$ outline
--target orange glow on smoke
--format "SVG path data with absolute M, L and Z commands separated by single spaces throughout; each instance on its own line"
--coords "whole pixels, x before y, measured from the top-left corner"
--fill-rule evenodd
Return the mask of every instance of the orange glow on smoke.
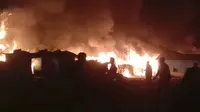
M 151 66 L 152 66 L 153 71 L 153 75 L 155 75 L 157 71 L 158 67 L 158 63 L 156 59 L 158 55 L 152 56 L 151 56 L 148 54 L 147 53 L 141 56 L 132 49 L 129 49 L 129 51 L 127 55 L 126 53 L 125 59 L 123 59 L 116 55 L 116 53 L 112 51 L 110 52 L 100 52 L 99 51 L 98 56 L 87 56 L 87 60 L 96 60 L 101 63 L 105 63 L 110 61 L 110 57 L 111 57 L 115 58 L 116 66 L 118 67 L 118 74 L 119 73 L 128 78 L 130 78 L 136 76 L 141 77 L 145 76 L 145 74 L 146 62 L 149 61 Z M 5 25 L 6 19 L 4 20 L 2 20 L 0 24 L 0 61 L 6 62 L 6 57 L 4 53 L 13 53 L 13 51 L 17 48 L 17 44 L 14 40 L 12 45 L 8 45 L 5 41 L 4 39 L 7 37 L 7 29 Z M 119 66 L 122 65 L 130 65 L 134 68 L 133 71 L 128 70 L 130 69 L 124 68 L 123 69 L 124 70 L 119 70 L 120 69 Z M 33 68 L 36 66 L 34 61 L 31 66 L 33 73 Z M 110 69 L 110 65 L 109 64 L 108 69 Z M 132 72 L 134 75 L 134 76 L 131 74 Z

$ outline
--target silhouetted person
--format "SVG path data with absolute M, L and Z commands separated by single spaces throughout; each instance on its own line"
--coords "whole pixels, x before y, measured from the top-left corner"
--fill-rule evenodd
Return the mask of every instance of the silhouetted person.
M 147 61 L 146 68 L 146 72 L 145 73 L 146 79 L 148 82 L 151 81 L 152 77 L 152 68 L 150 64 L 149 65 L 149 61 Z
M 74 74 L 71 74 L 75 76 L 73 76 L 75 81 L 77 82 L 75 83 L 81 84 L 82 87 L 87 81 L 86 81 L 88 77 L 87 69 L 85 68 L 87 68 L 86 63 L 86 53 L 82 52 L 81 51 L 78 55 L 78 59 L 75 63 L 74 70 Z
M 200 92 L 199 93 L 200 87 L 199 88 L 200 80 L 200 70 L 199 70 L 200 68 L 198 67 L 198 63 L 194 63 L 192 67 L 187 68 L 183 79 L 181 85 L 182 89 L 181 90 L 181 94 L 183 94 L 182 100 L 184 100 L 184 102 L 180 102 L 185 104 L 184 106 L 189 109 L 192 108 L 194 108 L 196 105 L 198 109 L 200 107 L 197 106 L 198 104 L 200 100 L 199 96 Z
M 159 91 L 166 89 L 167 89 L 169 81 L 170 81 L 171 77 L 169 66 L 165 63 L 165 58 L 163 57 L 162 56 L 159 60 L 159 66 L 158 71 L 155 77 L 154 78 L 154 79 L 158 77 L 159 75 L 158 86 Z
M 87 94 L 87 88 L 88 78 L 88 74 L 86 70 L 87 70 L 86 67 L 86 55 L 87 57 L 86 53 L 82 52 L 81 51 L 78 55 L 78 59 L 75 63 L 74 70 L 72 71 L 74 71 L 72 75 L 73 85 L 74 88 L 73 93 L 75 99 L 76 97 L 75 104 L 73 105 L 81 106 L 80 109 L 83 108 L 84 108 L 84 102 L 87 95 L 86 92 Z
M 169 82 L 171 77 L 170 72 L 169 66 L 165 63 L 165 59 L 164 57 L 160 57 L 159 62 L 159 66 L 158 71 L 155 77 L 154 78 L 154 79 L 159 76 L 158 85 L 158 95 L 160 108 L 161 110 L 159 111 L 164 111 L 168 112 L 169 107 L 168 107 L 170 103 L 168 102 L 169 100 L 168 95 L 169 97 L 168 90 Z
M 192 83 L 195 79 L 196 77 L 197 79 L 197 74 L 199 70 L 198 64 L 196 62 L 195 64 L 194 62 L 193 67 L 191 67 L 187 68 L 184 76 L 183 81 L 191 81 Z M 189 83 L 190 82 L 188 82 L 188 83 Z
M 76 62 L 76 66 L 78 71 L 83 72 L 86 64 L 86 53 L 80 52 L 78 55 L 78 60 Z
M 117 72 L 117 68 L 115 64 L 115 59 L 114 58 L 110 58 L 110 62 L 111 66 L 110 65 L 110 70 L 108 70 L 108 74 L 116 74 Z
M 185 71 L 185 75 L 182 82 L 183 83 L 185 87 L 188 87 L 186 88 L 191 90 L 192 88 L 194 91 L 194 88 L 198 88 L 196 86 L 198 85 L 200 80 L 200 74 L 199 73 L 200 69 L 199 71 L 200 68 L 198 67 L 198 63 L 194 63 L 193 66 L 194 67 L 191 67 L 187 68 L 186 73 Z
M 199 68 L 197 63 L 195 63 L 194 62 L 193 67 L 189 67 L 187 68 L 185 73 L 184 76 L 184 77 L 181 84 L 183 91 L 185 91 L 185 93 L 188 92 L 186 93 L 194 91 L 195 88 L 198 88 L 196 87 L 195 87 L 199 82 L 198 83 L 199 77 L 199 73 L 198 75 L 199 71 Z

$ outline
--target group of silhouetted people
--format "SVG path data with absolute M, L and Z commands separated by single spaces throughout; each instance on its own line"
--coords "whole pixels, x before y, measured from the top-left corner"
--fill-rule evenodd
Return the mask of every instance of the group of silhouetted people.
M 146 75 L 146 80 L 148 84 L 153 80 L 151 79 L 155 79 L 159 77 L 158 84 L 158 91 L 161 92 L 162 90 L 166 90 L 168 86 L 171 76 L 169 66 L 165 63 L 165 59 L 164 57 L 160 57 L 159 62 L 159 67 L 156 75 L 155 76 L 154 78 L 152 75 L 152 68 L 149 62 L 150 61 L 147 61 L 146 68 L 145 77 Z
M 170 70 L 168 64 L 166 64 L 165 59 L 164 57 L 160 57 L 158 63 L 159 61 L 159 65 L 157 73 L 153 78 L 152 73 L 153 73 L 152 68 L 148 60 L 146 66 L 146 70 L 145 74 L 146 76 L 146 80 L 149 84 L 152 80 L 157 79 L 158 79 L 157 83 L 158 87 L 158 93 L 165 94 L 166 90 L 168 90 L 169 84 L 171 77 Z M 87 66 L 86 59 L 87 55 L 84 53 L 82 52 L 78 54 L 78 59 L 75 63 L 74 69 L 72 74 L 75 82 L 76 83 L 74 87 L 75 91 L 78 91 L 75 93 L 82 94 L 81 91 L 86 91 L 84 90 L 87 85 L 89 77 L 89 73 L 87 71 Z M 200 87 L 196 87 L 199 83 L 200 82 L 200 78 L 198 65 L 196 62 L 193 67 L 187 69 L 181 85 L 184 85 L 184 89 L 187 89 L 189 92 L 189 94 L 194 95 L 200 88 Z M 110 66 L 108 70 L 107 68 L 106 74 L 112 77 L 112 78 L 115 77 L 115 76 L 117 72 L 117 67 L 115 64 L 115 60 L 114 58 L 110 58 L 110 62 L 106 63 L 106 65 L 110 64 Z M 160 99 L 165 102 L 167 100 L 166 96 L 161 95 L 162 98 L 166 97 L 164 98 L 166 99 Z M 81 96 L 79 97 L 83 97 L 85 96 Z M 81 87 L 85 86 L 84 87 L 84 88 Z M 196 94 L 195 95 L 197 96 Z
M 195 62 L 192 67 L 188 67 L 185 72 L 184 76 L 179 86 L 176 87 L 180 88 L 177 90 L 180 90 L 178 94 L 174 95 L 177 97 L 173 99 L 179 99 L 179 103 L 176 102 L 176 105 L 174 105 L 174 108 L 178 108 L 178 111 L 185 110 L 187 109 L 187 111 L 195 110 L 199 110 L 198 104 L 199 104 L 200 99 L 199 94 L 200 96 L 200 69 L 197 62 Z M 165 108 L 167 104 L 166 103 L 169 99 L 168 95 L 167 97 L 166 94 L 168 89 L 169 91 L 169 84 L 171 77 L 169 66 L 165 63 L 165 58 L 163 57 L 162 56 L 159 60 L 159 67 L 156 75 L 155 76 L 154 78 L 152 75 L 152 68 L 148 61 L 146 65 L 146 72 L 145 74 L 147 83 L 152 81 L 152 79 L 156 79 L 159 75 L 158 86 L 158 93 L 161 93 L 159 97 L 162 102 L 166 102 L 161 106 L 161 110 L 163 110 L 163 108 L 166 112 L 166 108 Z M 177 73 L 177 69 L 173 68 L 173 71 Z
M 80 79 L 79 82 L 84 80 L 85 81 L 87 80 L 89 75 L 87 74 L 89 74 L 88 71 L 89 71 L 88 68 L 86 61 L 86 57 L 87 57 L 86 53 L 82 52 L 81 51 L 78 55 L 78 59 L 75 63 L 75 67 L 74 65 L 73 70 L 74 72 L 73 73 L 75 80 L 78 79 Z M 114 78 L 117 72 L 117 66 L 115 64 L 115 59 L 111 57 L 110 60 L 110 62 L 104 64 L 107 66 L 105 66 L 106 70 L 104 71 L 105 73 L 106 74 L 111 77 L 113 78 L 113 76 Z M 110 65 L 109 69 L 108 70 L 108 65 Z
M 169 82 L 171 78 L 170 70 L 168 65 L 165 62 L 165 58 L 163 57 L 162 56 L 159 60 L 159 67 L 156 75 L 155 76 L 154 78 L 152 75 L 152 68 L 150 64 L 149 65 L 149 61 L 147 61 L 146 68 L 146 72 L 145 74 L 147 83 L 148 82 L 152 80 L 152 79 L 156 79 L 159 75 L 159 79 L 158 84 L 160 89 L 165 89 L 163 88 L 168 86 L 167 85 Z M 198 66 L 198 63 L 195 62 L 192 67 L 187 68 L 182 81 L 182 84 L 186 86 L 184 87 L 193 88 L 197 85 L 198 82 L 199 84 L 200 78 L 200 70 Z
M 86 59 L 87 55 L 83 51 L 77 55 L 78 60 L 74 61 L 74 57 L 70 58 L 72 60 L 71 63 L 65 63 L 69 65 L 69 68 L 62 66 L 62 71 L 58 72 L 62 75 L 62 80 L 55 78 L 44 78 L 36 79 L 32 84 L 32 79 L 30 80 L 30 84 L 21 84 L 21 78 L 17 83 L 20 82 L 20 86 L 23 85 L 28 86 L 25 88 L 31 88 L 27 90 L 34 92 L 31 94 L 26 94 L 28 99 L 29 100 L 21 101 L 23 105 L 23 101 L 24 103 L 31 102 L 39 103 L 43 101 L 43 97 L 48 96 L 44 103 L 51 103 L 60 105 L 63 101 L 68 103 L 62 107 L 68 106 L 70 109 L 72 105 L 75 109 L 82 108 L 78 111 L 86 110 L 87 100 L 91 100 L 89 104 L 88 103 L 89 109 L 95 103 L 104 105 L 105 102 L 105 108 L 112 108 L 114 102 L 117 102 L 115 106 L 118 107 L 117 100 L 122 101 L 121 105 L 124 105 L 120 108 L 130 108 L 134 106 L 137 107 L 139 104 L 143 109 L 143 96 L 147 96 L 148 98 L 151 97 L 151 92 L 156 95 L 152 95 L 152 99 L 156 99 L 156 101 L 152 100 L 146 105 L 154 106 L 153 103 L 157 102 L 157 98 L 163 102 L 170 98 L 168 96 L 160 95 L 160 93 L 164 93 L 168 90 L 169 84 L 171 77 L 169 66 L 165 62 L 165 58 L 160 56 L 159 61 L 159 67 L 156 75 L 154 77 L 153 74 L 152 67 L 148 61 L 146 65 L 146 77 L 147 87 L 155 87 L 152 80 L 157 79 L 158 91 L 154 92 L 154 89 L 150 89 L 143 91 L 144 88 L 138 87 L 138 83 L 144 84 L 146 83 L 134 81 L 130 83 L 125 83 L 128 82 L 125 77 L 124 80 L 117 81 L 109 80 L 117 77 L 117 67 L 115 63 L 115 59 L 111 57 L 109 62 L 104 64 L 100 64 L 100 68 L 93 63 L 89 63 Z M 198 107 L 198 97 L 200 100 L 199 94 L 200 86 L 198 86 L 200 83 L 200 70 L 197 63 L 194 63 L 194 66 L 187 69 L 184 77 L 181 83 L 181 92 L 177 93 L 176 98 L 180 96 L 179 103 L 174 104 L 176 107 L 180 102 L 180 108 L 183 108 L 196 105 Z M 9 96 L 5 98 L 15 99 L 12 97 L 6 93 L 11 93 L 14 95 L 17 94 L 12 92 L 16 92 L 16 90 L 5 92 L 5 95 L 2 97 Z M 9 80 L 18 80 L 18 74 L 13 72 L 13 76 Z M 18 92 L 19 102 L 24 96 L 25 92 Z M 92 64 L 89 67 L 98 68 L 98 70 L 94 72 L 88 67 L 88 64 Z M 94 76 L 97 74 L 101 75 L 102 79 Z M 13 81 L 13 87 L 16 87 L 16 81 Z M 141 99 L 140 105 L 137 101 L 140 101 L 137 99 Z M 159 104 L 160 103 L 156 103 L 156 109 Z M 0 93 L 2 93 L 7 90 L 7 88 Z M 55 84 L 53 81 L 58 79 Z M 2 87 L 7 84 L 1 84 Z M 162 108 L 168 108 L 162 105 Z M 107 103 L 109 100 L 112 103 Z M 1 83 L 5 82 L 3 79 Z M 126 106 L 130 103 L 129 107 Z M 17 78 L 13 78 L 14 75 Z M 110 99 L 114 99 L 112 102 Z M 6 74 L 7 77 L 10 76 Z M 136 85 L 134 88 L 134 83 Z M 98 110 L 101 106 L 97 108 Z M 7 83 L 10 84 L 10 82 Z M 17 89 L 22 90 L 23 89 Z M 43 95 L 40 94 L 43 93 Z M 53 94 L 56 93 L 56 95 Z
M 146 74 L 145 72 L 147 82 L 149 82 L 153 79 L 155 79 L 159 76 L 158 87 L 161 89 L 167 87 L 167 86 L 169 82 L 171 77 L 170 72 L 169 66 L 165 63 L 165 58 L 163 57 L 162 56 L 159 60 L 159 66 L 158 71 L 155 77 L 153 78 L 152 77 L 152 68 L 148 60 L 148 63 L 147 61 L 146 70 Z M 87 69 L 86 62 L 86 53 L 81 52 L 81 53 L 78 54 L 78 60 L 76 62 L 75 67 L 74 71 L 75 69 L 75 73 L 74 76 L 75 74 L 76 79 L 80 79 L 80 77 L 82 77 L 81 79 L 85 79 L 83 78 L 84 76 L 83 77 L 84 73 L 86 77 L 87 72 L 86 74 Z M 110 60 L 110 62 L 106 65 L 110 64 L 110 68 L 111 69 L 107 70 L 108 75 L 113 75 L 117 73 L 117 68 L 115 64 L 115 59 L 111 57 Z M 76 76 L 77 74 L 78 76 L 77 78 Z
M 153 78 L 152 73 L 153 73 L 152 68 L 149 62 L 150 61 L 147 61 L 146 68 L 145 77 L 146 75 L 146 81 L 149 82 L 153 79 L 159 78 L 158 79 L 158 86 L 160 90 L 165 89 L 166 89 L 171 78 L 170 70 L 168 64 L 165 63 L 165 59 L 164 57 L 160 57 L 159 60 L 159 67 L 156 75 Z M 84 79 L 85 76 L 86 78 L 88 74 L 87 71 L 86 57 L 87 57 L 86 53 L 82 52 L 78 54 L 78 59 L 75 64 L 74 73 L 74 77 L 77 77 L 74 79 L 79 79 L 79 81 Z M 196 63 L 194 63 L 194 66 L 190 68 L 187 69 L 183 80 L 183 83 L 187 83 L 187 86 L 191 86 L 195 85 L 196 81 L 194 80 L 200 79 L 200 76 L 198 75 L 199 71 L 198 64 Z M 112 75 L 117 73 L 117 68 L 115 64 L 115 59 L 111 57 L 109 63 L 107 63 L 107 65 L 110 64 L 110 69 L 107 70 L 107 74 Z

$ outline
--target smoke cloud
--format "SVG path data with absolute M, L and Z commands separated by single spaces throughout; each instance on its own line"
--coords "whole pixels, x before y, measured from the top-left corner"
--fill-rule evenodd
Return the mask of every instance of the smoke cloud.
M 189 34 L 188 27 L 195 14 L 194 3 L 182 2 L 180 1 L 176 3 L 179 5 L 174 5 L 170 2 L 161 2 L 154 0 L 152 0 L 152 4 L 148 3 L 148 0 L 136 0 L 134 1 L 126 0 L 122 2 L 118 2 L 114 0 L 62 0 L 36 0 L 34 1 L 20 1 L 21 4 L 23 2 L 23 7 L 8 8 L 4 10 L 4 15 L 8 15 L 12 12 L 12 15 L 8 16 L 6 23 L 8 34 L 6 38 L 8 41 L 15 40 L 17 43 L 19 48 L 26 50 L 48 49 L 53 50 L 59 49 L 66 50 L 71 50 L 75 52 L 83 51 L 88 52 L 91 54 L 95 54 L 100 51 L 109 51 L 124 52 L 127 48 L 134 48 L 137 52 L 142 54 L 147 51 L 157 51 L 156 48 L 160 45 L 176 51 L 189 51 L 193 48 L 192 44 L 195 40 L 192 34 Z M 154 7 L 159 6 L 161 7 Z

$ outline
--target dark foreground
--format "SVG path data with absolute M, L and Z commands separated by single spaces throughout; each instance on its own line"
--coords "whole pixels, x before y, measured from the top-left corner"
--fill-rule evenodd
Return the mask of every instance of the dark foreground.
M 181 110 L 182 106 L 179 99 L 180 95 L 178 91 L 180 80 L 176 79 L 171 80 L 169 89 L 164 96 L 167 100 L 160 102 L 159 97 L 156 86 L 156 80 L 149 84 L 146 84 L 144 80 L 132 79 L 131 80 L 125 79 L 114 81 L 108 80 L 101 78 L 90 79 L 87 84 L 76 84 L 72 81 L 63 81 L 62 79 L 56 80 L 57 79 L 33 78 L 27 78 L 25 80 L 13 75 L 2 75 L 0 81 L 1 92 L 0 101 L 1 105 L 0 106 L 4 111 L 17 111 L 46 112 L 58 112 L 62 111 L 73 112 L 131 112 L 135 111 L 142 112 L 160 112 L 159 108 L 163 103 L 165 106 L 165 112 L 177 111 Z

